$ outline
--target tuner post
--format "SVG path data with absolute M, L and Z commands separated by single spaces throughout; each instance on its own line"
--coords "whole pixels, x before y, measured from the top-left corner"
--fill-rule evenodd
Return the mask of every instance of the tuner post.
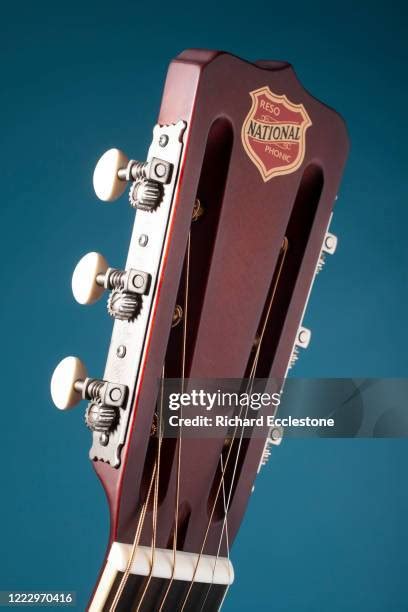
M 72 289 L 74 297 L 78 303 L 85 305 L 94 303 L 102 296 L 105 290 L 111 290 L 111 294 L 108 301 L 108 311 L 110 315 L 123 320 L 133 320 L 140 311 L 142 295 L 148 294 L 151 278 L 150 274 L 144 271 L 134 269 L 124 270 L 109 267 L 107 261 L 100 253 L 90 252 L 80 259 L 74 271 L 72 279 Z
M 103 380 L 88 377 L 86 366 L 83 363 L 79 358 L 72 356 L 68 356 L 61 361 L 54 370 L 51 381 L 51 396 L 56 407 L 61 410 L 66 410 L 74 407 L 83 399 L 100 403 L 107 406 L 120 407 L 125 403 L 127 389 L 124 385 Z
M 102 444 L 107 444 L 109 440 L 108 434 L 116 426 L 119 416 L 119 409 L 125 405 L 128 391 L 127 387 L 122 384 L 88 377 L 85 365 L 78 357 L 69 356 L 62 360 L 55 369 L 51 381 L 51 396 L 56 407 L 61 410 L 71 409 L 83 399 L 90 401 L 85 416 L 85 421 L 88 428 L 101 434 L 100 440 Z
M 145 197 L 142 206 L 148 206 L 154 196 L 154 206 L 158 204 L 162 196 L 162 185 L 170 181 L 172 169 L 172 164 L 165 160 L 154 157 L 146 162 L 129 159 L 124 152 L 116 148 L 112 148 L 105 152 L 96 164 L 93 176 L 93 184 L 96 195 L 101 201 L 111 202 L 119 198 L 125 190 L 128 183 L 133 182 L 140 185 L 137 190 Z M 149 209 L 154 208 L 152 203 Z M 131 203 L 137 206 L 137 198 L 135 204 Z
M 316 274 L 318 274 L 323 268 L 325 264 L 326 255 L 333 255 L 337 249 L 338 239 L 333 233 L 327 232 L 324 237 L 319 258 L 316 269 Z
M 294 366 L 299 357 L 299 349 L 307 349 L 310 343 L 312 334 L 311 330 L 302 326 L 300 326 L 297 333 L 294 345 L 292 351 L 288 367 L 289 370 Z
M 326 253 L 332 255 L 334 254 L 337 248 L 338 240 L 337 236 L 329 232 L 327 232 L 324 239 L 322 247 L 322 250 Z

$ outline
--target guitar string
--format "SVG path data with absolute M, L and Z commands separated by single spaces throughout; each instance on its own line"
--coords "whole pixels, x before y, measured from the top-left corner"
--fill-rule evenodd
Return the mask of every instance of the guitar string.
M 252 393 L 253 387 L 253 383 L 256 377 L 256 372 L 258 365 L 261 346 L 269 319 L 273 302 L 275 297 L 277 288 L 282 271 L 286 256 L 288 247 L 288 242 L 285 237 L 281 251 L 281 259 L 276 279 L 262 328 L 253 364 L 251 369 L 250 380 L 251 389 L 249 393 Z M 227 502 L 227 509 L 229 507 L 236 474 L 239 457 L 240 448 L 242 443 L 242 435 L 241 437 L 235 463 L 233 475 L 231 481 L 230 489 Z M 224 524 L 222 530 L 220 542 L 218 549 L 217 560 L 219 555 L 219 551 L 221 544 L 222 534 L 226 524 L 227 516 L 224 516 Z M 249 390 L 249 384 L 247 390 Z M 244 432 L 245 427 L 243 429 Z
M 273 289 L 264 321 L 261 332 L 254 361 L 251 369 L 250 380 L 252 380 L 251 387 L 251 394 L 253 387 L 253 382 L 255 378 L 258 364 L 261 346 L 269 319 L 273 302 L 276 294 L 278 284 L 281 276 L 289 245 L 287 238 L 285 237 L 282 245 L 280 262 L 275 283 Z M 240 451 L 242 443 L 242 437 L 244 436 L 241 435 L 238 452 L 236 457 L 227 504 L 226 503 L 227 509 L 224 516 L 224 520 L 217 552 L 216 561 L 214 565 L 213 578 L 215 573 L 215 569 L 220 553 L 222 542 L 224 529 L 227 530 L 227 515 L 229 508 L 233 488 L 235 480 Z M 206 600 L 213 585 L 213 580 L 207 592 Z M 224 597 L 226 596 L 229 586 L 228 585 Z M 228 552 L 228 560 L 229 558 L 229 548 L 227 548 Z
M 182 428 L 180 425 L 178 440 L 177 466 L 176 487 L 175 512 L 175 516 L 173 538 L 173 560 L 172 573 L 168 584 L 160 605 L 159 612 L 162 612 L 164 605 L 169 594 L 173 583 L 176 569 L 177 556 L 178 525 L 180 490 L 181 462 L 181 450 Z M 190 266 L 191 244 L 191 229 L 188 234 L 186 256 L 185 289 L 184 294 L 183 336 L 182 353 L 182 375 L 181 379 L 182 389 L 184 393 L 185 382 L 186 360 L 187 336 L 188 309 L 189 291 Z M 182 409 L 180 406 L 180 414 L 182 418 Z
M 217 502 L 224 480 L 225 474 L 227 468 L 233 445 L 234 439 L 230 445 L 227 455 L 224 467 L 222 470 L 219 484 L 216 491 L 214 503 L 212 508 L 207 526 L 204 536 L 203 542 L 197 558 L 189 588 L 187 592 L 180 612 L 183 612 L 194 583 L 200 561 L 203 554 L 204 549 L 205 545 L 211 525 Z M 242 412 L 243 406 L 241 409 L 240 416 Z
M 223 479 L 222 491 L 223 503 L 225 522 L 225 534 L 227 554 L 227 558 L 229 562 L 230 558 L 229 536 L 228 533 L 227 506 L 225 491 L 225 483 Z M 200 609 L 200 612 L 203 612 L 206 603 L 212 587 L 214 582 L 216 567 L 222 543 L 223 537 L 223 533 L 221 533 L 219 545 L 217 551 L 217 557 L 213 567 L 211 584 L 208 587 L 204 600 Z M 223 471 L 224 465 L 223 458 L 221 453 L 220 458 L 220 467 Z M 231 576 L 230 567 L 229 563 L 228 563 L 228 575 L 229 581 Z
M 154 493 L 152 523 L 152 534 L 151 557 L 151 562 L 149 574 L 145 585 L 137 605 L 136 612 L 139 612 L 141 605 L 148 590 L 149 585 L 153 576 L 156 548 L 157 525 L 158 517 L 159 480 L 160 476 L 161 454 L 161 448 L 163 436 L 162 425 L 163 402 L 164 396 L 164 388 L 165 366 L 163 364 L 160 389 L 160 395 L 158 421 L 157 425 L 158 429 L 157 469 L 155 480 Z
M 109 612 L 115 612 L 118 603 L 130 574 L 131 567 L 133 563 L 136 552 L 138 548 L 140 538 L 145 518 L 155 477 L 157 465 L 155 460 L 146 499 L 142 506 L 142 507 L 137 526 L 134 540 L 129 558 L 112 603 Z
M 227 502 L 225 502 L 225 486 L 223 483 L 223 494 L 224 498 L 223 502 L 224 506 L 224 517 L 219 542 L 217 549 L 216 559 L 214 564 L 212 576 L 212 581 L 207 591 L 201 610 L 202 611 L 214 584 L 214 580 L 216 568 L 219 559 L 224 533 L 224 529 L 226 534 L 227 560 L 230 561 L 230 554 L 228 532 L 228 512 L 233 488 L 238 464 L 239 460 L 245 426 L 243 426 L 238 445 L 238 449 L 236 455 Z M 220 609 L 227 594 L 230 584 L 228 584 L 223 597 L 220 607 Z M 256 357 L 254 372 L 254 377 L 255 375 L 258 360 Z M 244 418 L 246 418 L 248 413 L 248 407 L 246 407 Z M 230 580 L 230 567 L 228 562 L 228 576 Z M 250 394 L 252 394 L 253 382 L 251 383 Z M 221 456 L 221 469 L 223 469 L 222 454 Z M 246 391 L 248 392 L 250 386 L 248 386 Z
M 281 259 L 276 279 L 258 343 L 256 353 L 250 374 L 247 392 L 250 386 L 252 391 L 262 343 L 274 300 L 286 257 L 289 245 L 287 238 L 285 236 L 281 249 Z M 183 612 L 192 589 L 200 560 L 203 553 L 220 491 L 221 487 L 219 484 L 216 494 L 212 510 L 211 512 L 202 544 L 196 563 L 191 582 L 183 603 L 181 610 Z M 227 504 L 227 512 L 233 489 L 245 427 L 243 427 L 239 440 L 238 453 L 237 451 L 229 492 Z M 224 468 L 221 474 L 221 482 L 224 482 L 225 473 L 229 460 L 238 427 L 237 425 L 234 431 L 234 435 L 228 451 Z M 217 552 L 213 573 L 213 577 L 215 573 L 215 566 L 218 561 L 227 515 L 225 512 L 224 520 Z M 205 602 L 213 584 L 211 583 L 204 601 Z M 248 412 L 248 405 L 245 412 L 245 417 Z M 242 412 L 242 407 L 239 414 L 240 419 Z
M 283 247 L 284 251 L 280 266 L 258 344 L 255 358 L 251 369 L 250 380 L 247 391 L 250 385 L 252 390 L 261 347 L 266 327 L 285 259 L 288 245 L 286 238 Z M 179 441 L 179 448 L 177 472 L 176 513 L 175 530 L 173 542 L 173 567 L 171 579 L 165 593 L 159 610 L 161 611 L 169 593 L 174 577 L 176 562 L 177 530 L 179 502 L 180 480 L 180 470 L 181 464 L 180 460 L 181 438 L 180 434 Z M 183 611 L 195 580 L 195 577 L 209 531 L 221 487 L 220 484 L 217 490 L 213 507 L 203 542 L 195 567 L 191 583 L 183 603 L 181 610 Z M 221 543 L 223 536 L 227 515 L 238 463 L 239 455 L 243 439 L 244 427 L 240 437 L 238 450 L 235 461 L 234 470 L 227 502 L 227 509 L 224 505 L 224 521 L 221 536 Z M 188 241 L 186 273 L 185 310 L 185 315 L 187 314 L 188 294 L 188 285 L 190 262 L 190 234 L 188 235 Z M 182 383 L 184 389 L 186 344 L 187 316 L 184 317 L 183 338 Z M 233 440 L 230 446 L 227 456 L 225 465 L 222 469 L 221 480 L 221 485 L 225 488 L 225 473 L 229 460 L 235 439 L 236 426 Z M 147 505 L 149 501 L 152 482 L 151 480 L 147 499 L 141 516 L 142 522 L 141 527 L 139 520 L 138 530 L 136 534 L 137 540 L 139 539 L 145 516 Z M 137 545 L 135 546 L 126 570 L 130 570 Z M 219 558 L 220 544 L 217 553 L 216 564 Z M 245 414 L 249 411 L 247 406 Z M 126 578 L 130 575 L 128 571 Z M 153 477 L 154 478 L 155 469 L 154 468 Z M 241 408 L 240 415 L 243 413 Z
M 276 279 L 264 321 L 258 344 L 256 353 L 251 371 L 251 389 L 250 393 L 252 394 L 253 386 L 253 382 L 256 376 L 256 372 L 258 365 L 261 346 L 270 316 L 272 305 L 274 301 L 278 285 L 282 272 L 289 244 L 287 239 L 285 236 L 281 250 L 281 259 Z M 218 548 L 217 553 L 216 562 L 214 566 L 214 574 L 215 572 L 215 567 L 219 557 L 223 536 L 224 529 L 227 529 L 227 511 L 228 513 L 233 488 L 235 480 L 240 451 L 242 443 L 242 435 L 241 436 L 238 452 L 237 453 L 228 497 L 226 514 L 225 515 Z M 228 585 L 224 597 L 226 596 L 229 586 Z M 213 582 L 209 589 L 207 597 L 211 589 Z
M 127 580 L 129 576 L 134 557 L 137 549 L 147 510 L 150 498 L 153 482 L 157 483 L 155 487 L 156 495 L 158 491 L 158 479 L 156 479 L 156 472 L 157 462 L 155 462 L 147 496 L 140 515 L 131 554 L 126 567 L 125 571 L 109 612 L 114 612 Z M 179 503 L 180 483 L 181 453 L 181 434 L 179 438 L 178 451 L 176 497 L 176 516 L 173 543 L 173 567 L 171 579 L 162 601 L 159 611 L 161 611 L 170 590 L 171 585 L 174 579 L 176 559 L 177 534 Z M 187 592 L 182 609 L 183 611 L 192 587 L 200 560 L 201 558 L 220 491 L 222 484 L 224 497 L 225 497 L 225 489 L 224 478 L 235 436 L 228 451 L 225 465 L 222 469 L 221 482 L 217 490 L 213 508 L 210 517 L 206 532 L 204 537 L 204 541 L 197 560 L 189 590 Z M 190 234 L 189 232 L 188 239 L 186 274 L 185 307 L 185 313 L 183 329 L 182 385 L 184 389 L 187 321 L 188 293 L 188 289 L 190 262 Z M 257 348 L 257 353 L 251 373 L 251 376 L 258 361 L 260 347 L 276 288 L 280 275 L 283 264 L 282 261 L 272 297 L 268 310 L 267 316 Z M 224 521 L 221 536 L 221 542 L 227 519 L 227 510 L 232 491 L 233 481 L 232 481 L 228 498 L 227 509 L 224 502 Z M 157 527 L 157 507 L 155 503 L 155 509 L 153 513 L 154 527 L 154 532 Z M 233 479 L 234 481 L 239 450 L 235 464 Z M 242 430 L 239 449 L 244 435 Z M 142 595 L 143 600 L 148 584 L 147 584 Z M 219 556 L 220 544 L 218 550 L 216 562 Z M 228 554 L 229 559 L 229 546 L 227 542 Z M 139 611 L 141 600 L 137 609 Z M 149 583 L 151 578 L 151 573 L 149 576 Z M 155 535 L 154 537 L 154 548 L 155 546 Z M 237 430 L 237 426 L 234 435 Z
M 225 484 L 223 484 L 223 496 L 224 514 L 226 521 L 226 529 L 225 527 L 226 539 L 227 554 L 228 564 L 228 578 L 230 583 L 231 578 L 230 559 L 229 535 L 228 528 L 228 523 L 226 515 L 227 509 L 225 495 Z M 209 587 L 204 601 L 200 612 L 202 612 L 212 587 L 214 583 L 215 571 L 216 567 L 217 559 L 216 560 L 213 570 L 212 581 Z M 228 585 L 220 603 L 219 610 L 221 610 L 222 606 L 227 594 L 229 588 L 229 583 Z M 221 454 L 220 459 L 221 468 L 223 471 L 224 465 L 222 456 Z M 222 533 L 217 557 L 218 558 L 219 553 L 222 540 Z
M 115 612 L 118 603 L 130 574 L 131 567 L 138 547 L 141 534 L 143 528 L 152 488 L 154 480 L 157 484 L 155 490 L 158 496 L 158 479 L 155 478 L 156 474 L 156 469 L 158 464 L 156 459 L 154 466 L 147 496 L 140 515 L 130 556 L 128 560 L 126 568 L 121 580 L 110 609 L 110 612 Z M 180 488 L 181 456 L 181 431 L 178 440 L 177 473 L 175 510 L 175 517 L 173 539 L 173 561 L 172 574 L 161 604 L 159 611 L 161 611 L 168 594 L 173 581 L 176 567 L 176 563 L 178 523 Z M 190 268 L 190 255 L 191 235 L 189 231 L 188 237 L 187 250 L 186 275 L 186 282 L 184 306 L 183 329 L 182 370 L 182 388 L 184 389 L 186 354 L 187 317 L 188 309 L 189 276 Z M 154 549 L 152 541 L 152 556 L 155 548 L 157 525 L 157 497 L 153 513 L 154 527 Z M 146 593 L 152 576 L 153 566 L 153 558 L 148 579 L 138 604 L 138 611 Z M 160 450 L 161 443 L 158 447 Z
M 245 427 L 243 427 L 242 433 L 240 438 L 234 466 L 230 489 L 227 502 L 225 499 L 225 487 L 224 480 L 225 482 L 224 474 L 225 472 L 222 454 L 220 456 L 220 465 L 222 472 L 223 488 L 223 496 L 224 516 L 222 528 L 218 545 L 217 552 L 212 574 L 212 580 L 207 590 L 207 592 L 200 610 L 202 612 L 214 583 L 214 580 L 216 568 L 219 558 L 225 529 L 226 537 L 227 559 L 230 560 L 230 554 L 228 532 L 228 512 L 232 489 L 233 487 L 241 446 L 243 433 Z M 248 406 L 245 411 L 244 418 L 246 418 L 248 410 Z M 230 579 L 230 568 L 228 562 L 228 575 Z M 224 601 L 229 585 L 228 585 L 222 601 Z M 230 444 L 232 444 L 236 441 L 235 436 Z M 242 409 L 241 409 L 239 417 L 242 413 Z M 188 594 L 187 593 L 186 599 L 187 601 Z M 235 435 L 236 430 L 235 428 L 234 435 Z M 228 455 L 227 460 L 228 462 L 229 457 Z

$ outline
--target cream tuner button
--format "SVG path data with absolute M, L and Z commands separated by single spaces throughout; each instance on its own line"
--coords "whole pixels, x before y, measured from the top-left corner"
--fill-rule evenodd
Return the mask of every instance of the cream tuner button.
M 123 171 L 128 166 L 129 162 L 128 158 L 123 152 L 116 148 L 112 148 L 105 152 L 99 160 L 96 165 L 93 176 L 93 184 L 95 192 L 98 198 L 103 201 L 110 202 L 119 198 L 126 189 L 127 183 L 120 175 L 119 171 Z
M 82 400 L 82 391 L 83 381 L 87 379 L 87 372 L 85 367 L 81 360 L 76 357 L 70 356 L 63 359 L 54 370 L 51 381 L 51 393 L 52 399 L 56 407 L 61 410 L 66 410 L 72 408 Z
M 105 258 L 100 254 L 96 252 L 91 252 L 82 257 L 75 268 L 72 278 L 72 289 L 75 300 L 82 305 L 91 304 L 97 301 L 103 294 L 105 289 L 104 284 L 104 278 L 108 268 L 108 264 Z

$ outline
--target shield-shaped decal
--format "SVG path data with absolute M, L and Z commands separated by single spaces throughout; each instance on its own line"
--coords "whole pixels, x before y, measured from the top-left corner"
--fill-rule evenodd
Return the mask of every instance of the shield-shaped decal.
M 243 124 L 241 134 L 243 145 L 248 155 L 259 170 L 265 182 L 273 177 L 291 173 L 298 169 L 303 162 L 305 151 L 306 130 L 312 123 L 303 105 L 290 102 L 285 95 L 278 95 L 271 92 L 268 86 L 249 92 L 252 100 L 252 106 Z

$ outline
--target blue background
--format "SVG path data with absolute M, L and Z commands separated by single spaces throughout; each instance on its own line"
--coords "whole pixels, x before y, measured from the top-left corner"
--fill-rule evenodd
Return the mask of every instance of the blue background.
M 338 252 L 317 280 L 305 321 L 314 331 L 313 343 L 296 368 L 299 376 L 407 376 L 407 281 L 406 104 L 406 17 L 402 2 L 279 2 L 135 3 L 125 0 L 115 4 L 104 0 L 76 3 L 26 2 L 3 5 L 1 24 L 1 224 L 2 448 L 0 524 L 0 589 L 76 590 L 79 609 L 83 609 L 101 562 L 107 537 L 108 516 L 104 495 L 87 458 L 90 436 L 83 424 L 83 409 L 64 414 L 52 408 L 48 383 L 55 364 L 67 354 L 79 354 L 95 376 L 102 371 L 112 326 L 102 303 L 86 309 L 74 303 L 70 288 L 70 274 L 79 257 L 90 250 L 100 250 L 114 265 L 125 261 L 133 213 L 123 200 L 112 207 L 99 203 L 92 192 L 91 175 L 98 156 L 114 145 L 141 159 L 145 155 L 158 111 L 167 63 L 185 47 L 223 48 L 249 59 L 270 58 L 292 61 L 302 82 L 313 94 L 341 112 L 348 123 L 352 146 L 332 228 L 340 238 Z M 407 548 L 408 487 L 406 478 L 408 443 L 404 440 L 288 440 L 276 452 L 257 482 L 245 521 L 232 553 L 237 577 L 224 610 L 323 611 L 408 611 Z

